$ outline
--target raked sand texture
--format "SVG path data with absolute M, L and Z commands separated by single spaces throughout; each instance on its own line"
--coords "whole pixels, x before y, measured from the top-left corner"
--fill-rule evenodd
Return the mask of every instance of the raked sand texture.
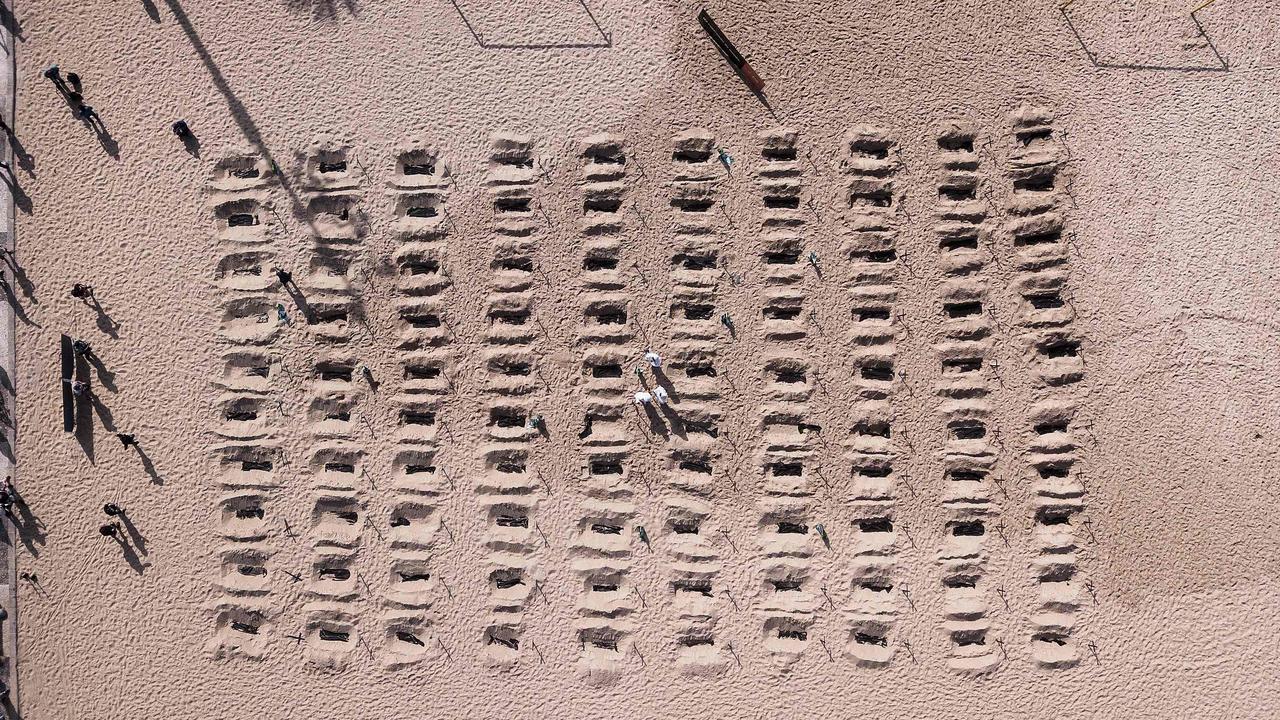
M 79 3 L 21 2 L 4 16 L 16 39 L 16 257 L 4 276 L 17 317 L 17 601 L 17 699 L 26 720 L 182 718 L 951 718 L 1266 718 L 1279 716 L 1280 608 L 1278 287 L 1280 14 L 1262 0 L 1220 0 L 1192 18 L 1189 2 L 880 2 L 711 2 L 708 9 L 768 85 L 755 97 L 697 26 L 695 3 L 590 1 L 154 0 Z M 63 433 L 58 344 L 62 333 L 91 345 L 77 360 L 76 432 Z M 54 63 L 102 120 L 82 120 L 42 71 Z M 72 283 L 93 285 L 93 299 L 71 298 Z M 182 141 L 169 127 L 181 117 L 195 136 Z

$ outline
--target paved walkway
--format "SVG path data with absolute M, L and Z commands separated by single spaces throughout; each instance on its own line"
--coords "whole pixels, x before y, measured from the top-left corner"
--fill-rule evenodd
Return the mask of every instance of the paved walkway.
M 10 689 L 13 706 L 5 706 L 4 717 L 9 717 L 8 709 L 17 705 L 17 585 L 16 552 L 19 545 L 15 527 L 8 517 L 0 515 L 5 541 L 0 544 L 0 607 L 6 616 L 0 623 L 0 678 Z M 9 420 L 2 424 L 4 453 L 0 453 L 0 478 L 15 478 L 14 451 L 16 415 L 16 376 L 15 319 L 13 308 L 7 303 L 0 303 L 0 416 Z M 0 62 L 0 116 L 7 127 L 14 128 L 16 104 L 16 44 L 7 22 L 0 22 L 0 44 L 5 55 Z M 0 198 L 0 251 L 11 254 L 15 251 L 15 208 L 13 194 L 6 187 Z M 0 132 L 0 157 L 13 169 L 14 159 L 8 133 Z M 0 19 L 11 19 L 12 0 L 1 0 Z M 0 275 L 7 284 L 15 282 L 10 268 L 0 265 Z

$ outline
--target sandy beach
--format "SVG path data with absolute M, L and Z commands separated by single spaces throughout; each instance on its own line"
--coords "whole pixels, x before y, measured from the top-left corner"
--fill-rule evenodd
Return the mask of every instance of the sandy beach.
M 1278 237 L 1280 16 L 1267 2 L 1073 1 L 766 1 L 480 0 L 151 0 L 13 3 L 0 16 L 10 68 L 5 284 L 9 318 L 0 323 L 9 513 L 1 636 L 12 718 L 621 718 L 1276 717 L 1280 578 L 1275 482 L 1280 415 Z M 704 8 L 735 48 L 720 51 L 697 18 Z

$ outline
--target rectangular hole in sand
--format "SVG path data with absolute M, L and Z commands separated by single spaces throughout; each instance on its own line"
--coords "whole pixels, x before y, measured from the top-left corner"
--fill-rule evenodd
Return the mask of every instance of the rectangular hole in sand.
M 491 268 L 496 271 L 506 271 L 533 272 L 534 268 L 534 263 L 532 258 L 526 257 L 497 258 L 491 263 Z
M 1062 583 L 1071 581 L 1077 575 L 1077 570 L 1074 566 L 1065 564 L 1054 566 L 1041 572 L 1037 579 L 1041 583 Z
M 325 162 L 320 162 L 318 166 L 320 173 L 324 174 L 343 173 L 347 171 L 347 165 L 346 161 L 340 160 L 339 161 Z
M 692 254 L 678 254 L 673 257 L 673 265 L 679 266 L 692 271 L 711 270 L 716 268 L 717 254 L 714 250 L 708 253 Z
M 886 189 L 879 189 L 875 190 L 858 190 L 850 191 L 849 195 L 848 204 L 849 208 L 862 207 L 890 207 L 893 202 L 893 196 L 891 191 Z
M 700 459 L 688 459 L 680 461 L 678 467 L 680 470 L 700 474 L 711 475 L 713 470 L 712 466 L 708 461 Z
M 763 201 L 765 207 L 772 209 L 798 209 L 800 204 L 800 198 L 797 196 L 764 196 Z
M 495 519 L 496 525 L 500 527 L 514 527 L 527 528 L 529 524 L 527 515 L 521 514 L 507 513 L 497 515 Z
M 952 470 L 948 476 L 951 481 L 966 482 L 980 482 L 984 480 L 986 476 L 985 472 L 970 470 Z
M 1027 146 L 1037 141 L 1044 141 L 1051 140 L 1053 135 L 1052 129 L 1047 127 L 1041 127 L 1016 131 L 1017 138 L 1021 145 Z
M 620 364 L 613 363 L 611 364 L 604 364 L 591 366 L 591 375 L 595 378 L 619 378 L 623 376 L 622 368 Z
M 433 260 L 408 260 L 401 262 L 401 273 L 408 275 L 433 275 L 440 272 L 440 265 L 439 261 Z
M 494 199 L 494 209 L 496 213 L 525 213 L 530 211 L 532 198 L 526 197 L 507 197 Z
M 627 315 L 626 311 L 622 306 L 614 305 L 603 305 L 590 308 L 585 311 L 585 318 L 588 324 L 597 325 L 624 325 L 627 321 Z
M 669 202 L 673 208 L 681 212 L 690 213 L 708 213 L 713 206 L 715 201 L 711 199 L 697 198 L 674 198 Z
M 613 593 L 618 591 L 618 585 L 614 583 L 592 583 L 590 587 L 592 592 L 597 593 Z
M 350 569 L 342 567 L 322 567 L 317 569 L 317 576 L 322 579 L 330 580 L 343 581 L 349 580 L 351 576 Z
M 884 478 L 889 476 L 892 472 L 892 466 L 882 465 L 876 466 L 865 466 L 855 468 L 855 473 L 863 477 L 872 478 Z
M 866 436 L 874 436 L 888 438 L 891 436 L 891 427 L 889 422 L 885 421 L 860 421 L 854 425 L 853 430 L 855 434 Z
M 850 260 L 855 261 L 877 263 L 889 263 L 897 260 L 897 255 L 895 249 L 889 249 L 885 250 L 858 250 L 850 252 Z
M 951 202 L 964 202 L 976 199 L 977 189 L 976 185 L 946 185 L 938 187 L 938 193 L 940 200 Z
M 347 322 L 349 315 L 347 308 L 328 308 L 316 310 L 313 314 L 316 324 L 334 323 Z
M 401 313 L 401 318 L 411 327 L 417 329 L 427 329 L 440 327 L 441 323 L 439 316 L 433 313 L 424 313 L 407 311 Z
M 791 629 L 780 627 L 777 631 L 777 637 L 781 639 L 786 639 L 804 641 L 807 639 L 807 633 L 805 630 L 795 629 Z
M 258 225 L 259 221 L 256 215 L 249 213 L 234 213 L 229 216 L 227 221 L 229 227 L 241 227 Z
M 788 592 L 801 590 L 802 586 L 802 581 L 791 579 L 775 579 L 769 581 L 776 592 Z
M 517 326 L 521 326 L 526 324 L 530 318 L 530 313 L 526 310 L 495 310 L 490 312 L 489 317 L 491 324 L 499 324 Z
M 1062 240 L 1061 230 L 1050 230 L 1046 231 L 1014 236 L 1014 246 L 1020 246 L 1041 245 L 1058 243 Z
M 405 467 L 405 474 L 409 475 L 420 474 L 434 474 L 437 468 L 433 465 L 412 464 Z
M 495 467 L 498 472 L 506 474 L 522 474 L 526 473 L 526 465 L 523 461 L 513 460 L 498 462 Z
M 939 149 L 949 152 L 973 152 L 974 148 L 974 144 L 973 137 L 962 135 L 946 135 L 938 138 L 937 142 Z
M 777 522 L 776 529 L 778 534 L 807 534 L 809 531 L 809 526 L 806 524 L 787 521 Z
M 400 411 L 400 420 L 402 425 L 430 426 L 435 424 L 436 416 L 434 412 L 418 410 L 411 410 L 405 409 Z
M 492 158 L 497 164 L 526 169 L 532 168 L 534 163 L 530 151 L 526 149 L 513 149 L 494 154 Z
M 523 578 L 523 574 L 520 570 L 512 569 L 494 570 L 489 576 L 496 589 L 507 589 L 518 586 L 524 585 Z
M 865 533 L 888 533 L 893 531 L 893 525 L 891 519 L 887 518 L 871 518 L 858 521 L 857 524 L 859 531 Z
M 961 631 L 953 631 L 951 634 L 952 641 L 958 646 L 982 646 L 986 644 L 986 630 L 965 630 Z
M 614 197 L 590 197 L 584 200 L 583 209 L 584 214 L 592 212 L 615 213 L 620 209 L 622 202 L 620 198 Z
M 954 575 L 943 578 L 943 586 L 951 589 L 970 588 L 976 588 L 978 580 L 977 576 L 963 575 Z
M 783 250 L 775 251 L 765 252 L 762 257 L 764 264 L 778 264 L 793 265 L 797 263 L 800 255 L 798 250 Z
M 1054 433 L 1067 432 L 1069 424 L 1067 420 L 1055 420 L 1036 424 L 1033 429 L 1037 434 L 1044 435 Z
M 591 475 L 621 475 L 623 471 L 622 463 L 618 460 L 614 459 L 596 459 L 589 462 L 589 471 Z
M 881 321 L 889 321 L 891 318 L 891 312 L 889 308 L 885 307 L 867 307 L 865 308 L 858 308 L 853 310 L 853 316 L 858 322 Z
M 983 362 L 981 358 L 953 358 L 942 361 L 943 374 L 959 374 L 976 372 L 982 370 Z
M 426 175 L 434 175 L 436 170 L 435 162 L 405 162 L 402 167 L 402 174 L 407 176 Z
M 949 303 L 943 304 L 943 310 L 949 317 L 954 319 L 975 316 L 981 314 L 983 309 L 981 302 L 973 301 Z
M 710 150 L 706 150 L 693 148 L 682 148 L 673 152 L 672 157 L 673 161 L 677 162 L 690 164 L 707 162 L 711 159 L 711 154 Z
M 873 580 L 869 580 L 867 581 L 863 581 L 857 586 L 860 588 L 871 592 L 884 593 L 892 592 L 893 588 L 893 585 L 885 582 Z
M 803 369 L 795 368 L 782 368 L 775 371 L 775 381 L 780 384 L 801 384 L 807 382 L 807 377 L 806 373 Z
M 595 272 L 618 269 L 618 258 L 612 257 L 594 255 L 585 257 L 582 265 L 585 272 Z
M 591 163 L 614 165 L 624 165 L 626 161 L 624 153 L 620 149 L 613 148 L 609 149 L 601 149 L 590 151 L 587 155 Z
M 333 462 L 328 462 L 323 465 L 325 472 L 344 473 L 351 474 L 355 472 L 355 467 L 353 463 Z
M 718 428 L 713 420 L 698 421 L 686 420 L 684 424 L 685 430 L 690 434 L 698 434 L 705 435 L 711 438 L 717 438 L 719 434 Z
M 788 321 L 796 319 L 802 313 L 802 308 L 798 307 L 771 307 L 762 308 L 762 314 L 766 320 L 775 320 Z
M 986 429 L 983 424 L 976 422 L 969 422 L 952 426 L 951 430 L 954 438 L 960 440 L 971 440 L 984 438 L 986 434 Z
M 242 471 L 269 471 L 273 470 L 273 464 L 271 461 L 257 460 L 243 460 L 241 463 L 241 467 Z
M 1070 525 L 1072 512 L 1073 511 L 1054 508 L 1039 508 L 1036 512 L 1036 522 L 1042 525 L 1050 526 L 1057 525 Z
M 1026 298 L 1033 308 L 1039 310 L 1060 308 L 1064 306 L 1064 302 L 1058 293 L 1054 292 L 1026 296 Z
M 1040 352 L 1049 358 L 1077 357 L 1079 355 L 1080 343 L 1076 341 L 1063 339 L 1046 343 L 1040 347 Z
M 522 410 L 511 408 L 491 408 L 489 415 L 488 425 L 504 428 L 520 428 L 525 426 L 526 422 L 526 415 Z
M 682 315 L 684 319 L 699 321 L 711 319 L 714 312 L 714 306 L 703 304 L 680 304 L 676 309 L 678 313 Z
M 884 140 L 867 138 L 851 141 L 849 148 L 852 155 L 875 159 L 887 159 L 891 142 Z
M 532 372 L 532 368 L 530 364 L 526 362 L 492 362 L 490 366 L 491 371 L 507 376 L 515 377 L 522 376 L 528 376 Z
M 771 475 L 779 477 L 798 477 L 803 475 L 803 463 L 772 463 L 769 467 Z
M 495 631 L 491 631 L 487 636 L 487 643 L 491 645 L 494 644 L 500 645 L 511 650 L 518 650 L 520 642 L 518 637 L 494 634 Z
M 954 523 L 951 528 L 951 533 L 954 536 L 967 537 L 975 537 L 985 535 L 985 526 L 983 522 L 979 520 L 972 521 L 963 521 Z
M 894 380 L 894 369 L 892 364 L 886 363 L 872 363 L 861 367 L 860 371 L 861 379 L 884 382 L 888 382 Z
M 672 530 L 675 534 L 690 535 L 694 535 L 699 534 L 700 528 L 700 523 L 692 520 L 673 520 L 671 524 Z
M 700 594 L 709 597 L 712 595 L 712 586 L 709 580 L 689 578 L 691 579 L 681 579 L 672 581 L 673 592 L 687 592 Z
M 349 422 L 351 416 L 349 411 L 343 410 L 335 410 L 328 412 L 325 416 L 325 420 L 334 420 L 342 422 Z
M 1014 190 L 1021 192 L 1048 192 L 1053 190 L 1055 185 L 1055 179 L 1053 175 L 1048 173 L 1043 173 L 1025 179 L 1015 180 L 1013 184 Z
M 854 633 L 854 639 L 856 643 L 866 645 L 874 645 L 883 647 L 887 647 L 887 638 L 883 635 L 877 635 L 862 631 Z
M 964 249 L 971 249 L 976 250 L 978 247 L 978 236 L 976 234 L 957 237 L 948 237 L 944 238 L 939 241 L 939 247 L 944 250 L 949 252 Z
M 1070 468 L 1059 466 L 1050 465 L 1037 468 L 1038 473 L 1041 479 L 1063 479 L 1068 477 Z
M 340 642 L 345 643 L 349 642 L 350 636 L 349 632 L 343 631 L 332 630 L 321 628 L 319 631 L 319 638 L 324 641 L 329 642 Z
M 619 535 L 623 532 L 621 526 L 605 523 L 594 523 L 590 526 L 592 532 L 598 534 Z
M 716 377 L 717 372 L 713 365 L 707 363 L 703 364 L 696 364 L 685 366 L 685 374 L 687 378 Z
M 324 381 L 340 381 L 351 382 L 353 372 L 353 368 L 349 366 L 330 364 L 317 365 L 317 378 Z
M 794 161 L 797 157 L 797 151 L 795 147 L 764 147 L 761 152 L 763 159 L 770 162 Z
M 405 215 L 412 218 L 429 218 L 438 216 L 438 208 L 428 205 L 413 205 L 406 208 Z
M 415 365 L 404 365 L 404 379 L 409 380 L 431 380 L 440 377 L 441 369 L 439 366 L 429 365 Z

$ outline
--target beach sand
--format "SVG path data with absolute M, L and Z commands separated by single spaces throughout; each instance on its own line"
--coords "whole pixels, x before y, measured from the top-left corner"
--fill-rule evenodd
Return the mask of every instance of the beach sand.
M 1278 389 L 1276 127 L 1280 60 L 1275 9 L 1257 0 L 1221 0 L 1191 17 L 1188 2 L 1007 2 L 714 2 L 705 6 L 767 85 L 757 97 L 709 42 L 692 2 L 395 0 L 142 0 L 78 3 L 16 4 L 15 268 L 6 273 L 16 317 L 16 621 L 15 693 L 23 718 L 612 718 L 1275 717 L 1280 542 L 1274 517 Z M 62 430 L 61 335 L 90 344 L 74 361 L 73 432 Z M 56 63 L 63 91 L 42 73 Z

